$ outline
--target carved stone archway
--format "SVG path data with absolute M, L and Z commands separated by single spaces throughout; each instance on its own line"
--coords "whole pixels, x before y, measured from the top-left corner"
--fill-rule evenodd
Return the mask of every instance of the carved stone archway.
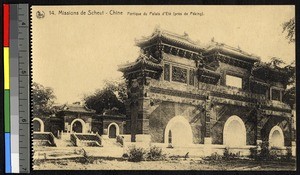
M 193 142 L 193 136 L 192 129 L 187 119 L 186 119 L 182 116 L 175 116 L 169 121 L 165 129 L 164 136 L 164 143 L 170 145 L 170 144 L 173 146 L 187 146 L 192 144 Z
M 242 119 L 239 117 L 235 115 L 229 117 L 226 122 L 224 126 L 223 135 L 223 145 L 225 145 L 231 147 L 239 147 L 246 146 L 246 128 Z
M 272 147 L 284 147 L 284 135 L 282 130 L 279 126 L 275 125 L 277 126 L 274 126 L 271 130 L 269 134 L 269 146 Z

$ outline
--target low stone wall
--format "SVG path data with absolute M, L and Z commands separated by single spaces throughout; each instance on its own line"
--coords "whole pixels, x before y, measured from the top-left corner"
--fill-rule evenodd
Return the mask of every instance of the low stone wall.
M 190 146 L 190 147 L 166 148 L 165 146 L 163 147 L 162 148 L 164 152 L 170 155 L 179 156 L 183 156 L 187 154 L 188 152 L 189 157 L 200 157 L 209 156 L 215 153 L 219 155 L 223 155 L 225 150 L 226 146 L 222 145 L 206 145 L 200 144 L 198 145 Z M 248 156 L 250 155 L 250 151 L 249 149 L 253 146 L 244 146 L 246 147 L 238 148 L 228 148 L 230 154 L 231 153 L 238 154 L 241 156 Z
M 151 139 L 151 136 L 150 135 L 142 134 L 137 134 L 136 137 L 136 142 L 141 142 L 150 143 Z
M 155 143 L 135 142 L 126 142 L 125 145 L 125 149 L 127 149 L 133 146 L 138 147 L 145 148 L 143 149 L 148 149 L 152 146 L 156 146 L 157 147 L 162 148 L 163 153 L 168 155 L 169 156 L 178 156 L 183 157 L 188 153 L 189 158 L 190 157 L 200 157 L 209 156 L 215 153 L 219 155 L 223 155 L 224 151 L 225 151 L 226 147 L 225 145 L 212 145 L 196 144 L 190 145 L 186 147 L 178 147 L 168 148 L 168 145 L 164 143 Z M 243 147 L 237 148 L 231 147 L 233 148 L 228 148 L 230 154 L 231 153 L 238 154 L 241 156 L 249 156 L 250 154 L 250 148 L 254 148 L 256 146 L 248 145 Z

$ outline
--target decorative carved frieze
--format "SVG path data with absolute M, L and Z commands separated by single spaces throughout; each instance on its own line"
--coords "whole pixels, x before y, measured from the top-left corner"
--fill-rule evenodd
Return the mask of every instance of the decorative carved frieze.
M 187 83 L 187 69 L 181 68 L 176 66 L 172 66 L 172 81 L 180 82 L 183 83 Z
M 170 65 L 169 64 L 165 64 L 164 67 L 164 80 L 166 81 L 170 81 Z
M 203 100 L 207 97 L 206 96 L 198 94 L 191 93 L 178 90 L 173 90 L 167 89 L 156 87 L 150 87 L 149 90 L 150 92 L 155 93 L 163 94 L 172 96 L 176 96 L 180 97 L 194 99 L 199 100 Z
M 190 69 L 189 72 L 189 85 L 195 86 L 194 85 L 194 81 L 195 71 L 192 69 Z

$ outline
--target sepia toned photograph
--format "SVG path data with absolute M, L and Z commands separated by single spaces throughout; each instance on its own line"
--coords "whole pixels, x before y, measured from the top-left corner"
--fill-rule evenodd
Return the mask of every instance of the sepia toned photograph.
M 296 124 L 295 13 L 295 6 L 279 5 L 265 6 L 259 5 L 237 6 L 166 5 L 136 6 L 76 6 L 31 6 L 31 17 L 32 82 L 31 86 L 33 170 L 171 170 L 226 171 L 296 171 Z

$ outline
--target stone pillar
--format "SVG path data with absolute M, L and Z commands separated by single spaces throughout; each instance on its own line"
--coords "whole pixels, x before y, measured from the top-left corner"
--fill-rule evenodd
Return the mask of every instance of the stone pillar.
M 205 103 L 205 133 L 204 144 L 209 145 L 212 143 L 211 134 L 211 129 L 210 118 L 211 104 L 211 100 L 209 95 L 208 95 L 206 100 Z
M 288 121 L 286 122 L 288 122 L 289 132 L 290 137 L 289 142 L 287 145 L 290 146 L 292 146 L 293 136 L 294 136 L 293 133 L 294 135 L 293 130 L 293 122 L 292 113 L 289 117 Z
M 211 104 L 212 106 L 210 96 L 208 95 L 205 102 L 205 129 L 204 146 L 204 156 L 210 156 L 212 152 L 212 147 L 211 143 L 212 145 L 211 130 L 211 124 L 210 120 Z
M 141 78 L 140 82 L 144 82 L 142 84 L 141 93 L 140 97 L 138 99 L 138 110 L 136 110 L 138 114 L 137 123 L 136 142 L 142 142 L 149 143 L 151 139 L 151 138 L 149 134 L 149 115 L 150 103 L 150 99 L 148 96 L 148 86 L 150 82 L 150 78 L 145 75 L 145 78 Z
M 126 100 L 125 104 L 126 112 L 126 127 L 124 128 L 125 134 L 130 134 L 131 132 L 131 115 L 130 104 L 130 100 Z
M 262 118 L 263 116 L 260 110 L 258 109 L 257 108 L 257 112 L 256 115 L 257 113 L 256 122 L 256 145 L 259 146 L 262 142 L 261 131 L 263 127 Z
M 147 98 L 147 94 L 146 90 L 149 83 L 150 79 L 145 72 L 142 72 L 141 75 L 134 80 L 132 80 L 132 84 L 130 90 L 130 100 L 129 98 L 130 106 L 130 112 L 129 112 L 131 116 L 131 140 L 132 142 L 136 142 L 136 134 L 140 135 L 149 134 L 149 124 L 148 111 L 150 104 L 150 100 L 148 96 Z M 140 138 L 144 138 L 143 136 Z
M 136 140 L 135 136 L 137 132 L 138 127 L 137 122 L 138 118 L 139 100 L 137 99 L 139 99 L 141 92 L 140 94 L 141 89 L 140 87 L 140 83 L 138 79 L 133 79 L 128 82 L 128 99 L 127 103 L 129 109 L 130 110 L 126 112 L 130 115 L 130 128 L 131 138 L 131 142 L 135 142 Z
M 130 125 L 131 129 L 131 142 L 135 142 L 136 140 L 135 136 L 136 136 L 137 131 L 137 127 L 138 111 L 138 103 L 137 101 L 131 104 L 131 127 Z
M 146 96 L 148 95 L 146 94 L 143 95 L 145 96 L 139 99 L 139 105 L 140 103 L 139 110 L 139 116 L 138 120 L 140 127 L 139 135 L 140 134 L 149 134 L 149 114 L 148 110 L 150 107 L 150 98 L 148 97 L 144 97 Z

